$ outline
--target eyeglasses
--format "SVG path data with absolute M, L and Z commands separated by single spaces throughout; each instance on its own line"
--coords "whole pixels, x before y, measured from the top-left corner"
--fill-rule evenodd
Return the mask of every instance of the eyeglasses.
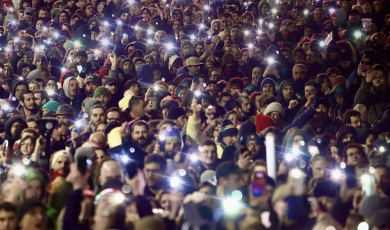
M 31 143 L 21 143 L 22 148 L 24 146 L 29 147 L 33 147 L 35 146 Z

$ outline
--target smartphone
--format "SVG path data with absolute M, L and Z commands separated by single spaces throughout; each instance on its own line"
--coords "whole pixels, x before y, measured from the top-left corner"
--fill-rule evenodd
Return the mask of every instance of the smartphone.
M 346 183 L 348 187 L 349 188 L 355 188 L 357 185 L 356 177 L 355 166 L 347 165 L 345 169 L 344 169 L 346 176 Z
M 255 197 L 262 196 L 264 193 L 264 191 L 266 183 L 266 176 L 264 172 L 255 172 L 254 179 L 252 185 L 252 192 L 253 196 L 257 196 Z
M 304 192 L 304 181 L 305 179 L 303 174 L 301 170 L 297 168 L 293 168 L 295 169 L 291 169 L 289 173 L 289 179 L 288 179 L 291 184 L 293 188 L 293 192 L 294 196 L 302 196 Z
M 197 84 L 198 86 L 199 84 L 199 75 L 195 75 L 194 77 L 193 75 L 193 82 Z
M 361 179 L 362 189 L 365 193 L 366 198 L 367 197 L 372 195 L 374 191 L 375 187 L 375 180 L 373 175 L 369 173 L 365 174 L 364 174 L 359 178 Z
M 87 162 L 88 158 L 85 156 L 80 156 L 79 158 L 78 156 L 77 163 L 77 167 L 80 172 L 84 175 L 87 173 L 88 164 Z

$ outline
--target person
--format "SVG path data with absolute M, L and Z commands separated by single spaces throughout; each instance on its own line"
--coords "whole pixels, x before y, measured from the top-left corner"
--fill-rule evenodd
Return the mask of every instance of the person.
M 39 117 L 40 115 L 40 111 L 35 102 L 34 93 L 30 90 L 24 90 L 20 95 L 19 100 L 20 106 L 19 111 L 22 116 L 26 118 L 30 118 Z
M 150 196 L 154 197 L 158 192 L 159 191 L 163 189 L 167 186 L 166 182 L 163 176 L 166 172 L 167 167 L 167 163 L 166 161 L 162 156 L 153 154 L 146 157 L 144 161 L 145 168 L 144 168 L 146 187 L 145 185 L 145 190 L 144 192 L 146 196 Z
M 0 204 L 0 229 L 5 230 L 16 230 L 17 226 L 17 207 L 14 205 L 10 203 L 5 202 L 5 203 Z

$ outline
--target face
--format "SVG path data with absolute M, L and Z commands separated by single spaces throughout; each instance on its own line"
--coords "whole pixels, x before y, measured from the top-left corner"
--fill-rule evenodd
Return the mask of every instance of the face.
M 16 213 L 15 213 L 11 211 L 1 210 L 0 213 L 0 230 L 15 230 L 16 228 L 17 222 Z
M 53 171 L 58 172 L 62 174 L 67 175 L 69 173 L 70 167 L 70 162 L 68 157 L 62 156 L 57 159 L 58 160 L 54 163 L 53 167 Z
M 347 133 L 343 136 L 342 142 L 353 142 L 354 140 L 354 134 L 349 132 Z
M 107 115 L 107 121 L 108 123 L 113 122 L 121 123 L 121 114 L 119 112 L 115 111 L 110 111 Z
M 159 187 L 161 184 L 163 178 L 162 176 L 164 173 L 161 169 L 160 165 L 154 162 L 152 163 L 145 164 L 144 172 L 145 180 L 146 183 L 149 187 L 154 188 Z
M 60 23 L 64 23 L 67 22 L 67 15 L 65 13 L 61 13 L 59 16 L 59 21 Z
M 336 146 L 332 146 L 330 149 L 331 155 L 332 158 L 336 160 L 337 163 L 340 163 L 341 161 L 341 159 L 339 155 L 338 154 L 338 148 Z
M 241 175 L 234 174 L 230 174 L 225 180 L 225 178 L 221 178 L 222 180 L 221 184 L 224 186 L 227 191 L 233 191 L 238 189 L 243 186 L 244 182 L 242 177 L 241 176 Z
M 91 112 L 91 114 L 90 118 L 91 122 L 95 125 L 99 122 L 102 122 L 106 120 L 106 116 L 104 110 L 101 108 L 94 108 Z
M 132 138 L 132 140 L 136 141 L 140 146 L 146 145 L 145 144 L 148 138 L 149 134 L 149 132 L 146 126 L 144 125 L 136 125 L 138 126 L 134 126 L 133 131 L 131 134 Z
M 315 94 L 315 87 L 313 86 L 309 86 L 311 85 L 305 87 L 305 98 L 308 99 L 309 97 L 310 96 Z
M 182 128 L 188 120 L 188 117 L 186 115 L 182 115 L 184 116 L 181 116 L 177 119 L 176 124 L 179 128 Z
M 362 125 L 361 116 L 352 116 L 354 117 L 350 117 L 351 121 L 351 126 L 355 128 L 356 129 L 360 128 Z
M 295 135 L 292 142 L 292 146 L 293 150 L 295 148 L 299 148 L 303 145 L 301 144 L 304 143 L 304 137 L 300 135 L 296 135 L 296 137 Z
M 116 179 L 122 181 L 123 179 L 123 173 L 121 165 L 117 162 L 113 161 L 108 161 L 103 163 L 99 180 L 100 185 L 104 185 L 109 179 Z
M 25 190 L 25 199 L 39 200 L 41 198 L 42 194 L 42 182 L 37 179 L 33 179 L 27 183 L 27 187 Z
M 295 66 L 293 69 L 293 79 L 296 80 L 300 78 L 305 79 L 306 77 L 306 69 L 302 66 Z
M 144 116 L 145 112 L 145 103 L 143 100 L 141 101 L 136 105 L 134 105 L 131 111 L 137 114 L 137 116 L 141 117 Z
M 164 149 L 165 147 L 165 152 L 168 156 L 173 157 L 176 153 L 180 151 L 181 147 L 181 142 L 177 140 L 169 139 L 165 141 Z
M 315 52 L 311 50 L 310 49 L 307 53 L 307 55 L 306 60 L 308 64 L 313 64 L 317 62 L 318 60 L 318 58 Z
M 234 126 L 237 126 L 238 124 L 238 118 L 237 114 L 233 114 L 235 113 L 231 114 L 228 116 L 228 119 L 232 122 Z
M 246 145 L 248 149 L 251 153 L 254 156 L 260 149 L 260 145 L 253 140 L 249 141 L 248 142 Z
M 68 118 L 70 117 L 64 116 L 58 115 L 60 116 L 56 116 L 56 118 L 59 122 L 64 124 L 68 124 L 70 119 Z
M 21 143 L 21 147 L 20 149 L 22 154 L 25 155 L 29 155 L 33 153 L 34 149 L 34 145 L 31 139 L 27 139 Z
M 95 98 L 100 101 L 105 108 L 107 106 L 109 102 L 109 98 L 103 95 L 100 95 Z
M 227 145 L 225 146 L 229 146 L 234 145 L 234 144 L 236 140 L 236 136 L 227 136 L 223 138 L 222 137 L 222 141 Z
M 356 165 L 360 163 L 362 159 L 362 154 L 358 148 L 348 148 L 346 152 L 347 161 L 347 165 Z
M 344 103 L 344 97 L 342 96 L 335 96 L 335 99 L 338 105 L 343 105 Z
M 37 207 L 33 209 L 25 214 L 19 224 L 20 229 L 38 230 L 42 230 L 46 229 L 47 218 L 44 209 L 40 207 Z
M 34 99 L 34 94 L 30 93 L 26 94 L 24 94 L 24 102 L 20 101 L 20 104 L 26 109 L 31 110 L 36 109 L 37 106 Z
M 374 87 L 378 88 L 382 88 L 386 86 L 387 85 L 386 78 L 386 74 L 382 71 L 376 71 L 375 77 L 372 81 Z
M 200 71 L 200 65 L 195 65 L 197 66 L 188 66 L 189 74 L 193 76 L 194 75 L 198 75 Z
M 21 75 L 24 77 L 26 77 L 30 71 L 30 67 L 26 67 L 22 69 Z
M 273 94 L 273 86 L 270 84 L 265 84 L 263 87 L 262 91 L 265 93 L 272 94 Z
M 76 79 L 73 79 L 69 81 L 68 88 L 68 92 L 70 97 L 75 97 L 77 94 L 78 88 L 78 84 Z
M 293 97 L 293 92 L 294 94 L 293 87 L 291 86 L 287 86 L 285 87 L 284 87 L 282 91 L 284 99 L 287 101 L 291 100 Z
M 312 164 L 311 166 L 313 174 L 313 178 L 317 179 L 320 178 L 325 178 L 326 176 L 326 172 L 328 168 L 328 163 L 322 160 L 318 160 L 313 163 Z
M 249 113 L 250 112 L 251 104 L 249 99 L 245 98 L 242 102 L 241 106 L 241 110 L 245 113 Z

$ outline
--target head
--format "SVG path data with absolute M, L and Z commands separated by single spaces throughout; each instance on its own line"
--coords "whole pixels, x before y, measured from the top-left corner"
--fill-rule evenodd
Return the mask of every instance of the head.
M 136 121 L 131 127 L 131 134 L 132 140 L 138 144 L 140 146 L 145 146 L 149 137 L 149 128 L 148 124 L 144 121 L 138 120 L 140 121 Z
M 355 110 L 349 110 L 344 113 L 343 120 L 344 125 L 351 126 L 357 129 L 361 127 L 362 127 L 362 121 L 360 112 L 359 112 Z
M 123 173 L 123 169 L 120 163 L 116 161 L 111 159 L 112 160 L 108 160 L 101 163 L 101 167 L 100 174 L 98 179 L 99 181 L 99 185 L 102 186 L 110 179 L 116 179 L 123 182 L 124 177 Z
M 156 190 L 160 189 L 163 184 L 164 180 L 164 177 L 166 174 L 167 163 L 165 158 L 161 156 L 156 154 L 152 154 L 147 156 L 144 161 L 144 171 L 145 181 L 148 187 L 152 188 L 152 189 Z
M 366 158 L 364 150 L 360 145 L 352 143 L 352 144 L 347 145 L 344 149 L 344 154 L 343 152 L 344 158 L 344 160 L 348 166 L 349 165 L 355 166 L 361 163 L 365 162 Z
M 203 164 L 208 166 L 214 164 L 217 159 L 217 148 L 215 142 L 211 140 L 205 140 L 200 146 L 198 153 L 198 157 L 199 159 L 202 163 Z
M 301 64 L 296 64 L 293 68 L 293 79 L 296 80 L 300 78 L 302 79 L 306 79 L 306 77 L 307 71 L 305 66 Z
M 132 118 L 136 118 L 144 116 L 145 112 L 145 102 L 143 98 L 142 97 L 134 96 L 129 100 L 129 102 L 128 107 L 130 111 L 130 114 L 135 117 Z
M 35 102 L 34 93 L 30 90 L 26 90 L 22 91 L 19 98 L 19 102 L 22 107 L 27 110 L 33 110 L 37 108 L 37 106 Z
M 17 212 L 16 214 L 17 209 L 15 205 L 5 202 L 7 203 L 2 203 L 0 206 L 0 229 L 3 230 L 16 230 L 17 224 Z
M 68 153 L 64 151 L 58 151 L 52 155 L 51 167 L 52 167 L 53 172 L 57 172 L 67 176 L 70 170 L 70 164 L 72 161 L 71 155 Z
M 106 119 L 106 115 L 104 107 L 100 106 L 95 106 L 91 109 L 90 114 L 90 120 L 95 127 L 99 122 L 104 122 Z

